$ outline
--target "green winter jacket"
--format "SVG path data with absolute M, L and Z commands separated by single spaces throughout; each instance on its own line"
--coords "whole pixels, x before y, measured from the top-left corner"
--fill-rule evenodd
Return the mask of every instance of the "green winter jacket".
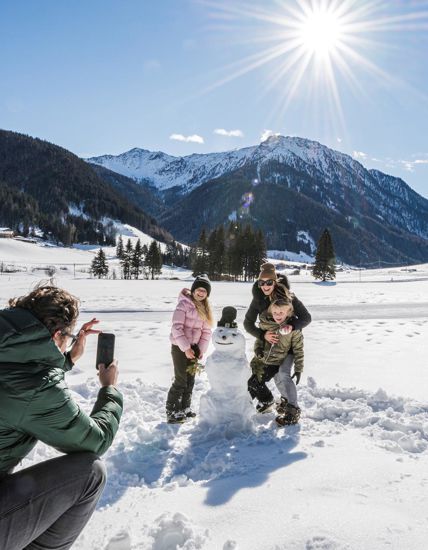
M 112 386 L 101 388 L 90 416 L 83 412 L 73 398 L 64 380 L 64 373 L 73 367 L 69 358 L 61 353 L 53 341 L 47 328 L 27 310 L 20 308 L 0 310 L 0 478 L 11 471 L 32 449 L 39 440 L 65 453 L 88 451 L 101 455 L 110 447 L 118 428 L 123 406 L 122 396 L 118 390 Z
M 262 362 L 267 365 L 280 365 L 292 349 L 294 356 L 294 372 L 302 372 L 304 367 L 304 356 L 303 335 L 300 330 L 294 330 L 288 334 L 284 335 L 279 333 L 280 325 L 273 320 L 265 311 L 259 318 L 259 326 L 263 333 L 267 331 L 272 331 L 277 333 L 279 337 L 278 343 L 272 346 L 270 343 L 263 339 L 256 339 L 254 350 L 257 358 L 262 356 Z M 288 324 L 287 320 L 281 324 Z

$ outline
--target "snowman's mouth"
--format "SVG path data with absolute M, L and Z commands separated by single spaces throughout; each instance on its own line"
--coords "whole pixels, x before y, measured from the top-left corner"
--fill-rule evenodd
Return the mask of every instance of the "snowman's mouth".
M 223 345 L 232 345 L 232 342 L 216 342 L 216 344 Z

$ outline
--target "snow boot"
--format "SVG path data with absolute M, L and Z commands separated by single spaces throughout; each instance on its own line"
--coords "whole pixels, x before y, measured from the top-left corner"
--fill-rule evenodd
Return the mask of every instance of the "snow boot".
M 191 418 L 195 418 L 197 416 L 195 412 L 189 407 L 184 410 L 184 415 L 185 413 L 186 418 L 190 419 Z
M 278 414 L 279 415 L 283 415 L 286 413 L 286 409 L 288 402 L 287 398 L 281 396 L 280 402 L 276 404 L 276 410 Z
M 186 416 L 184 412 L 182 411 L 167 411 L 167 422 L 171 424 L 184 423 L 186 420 Z
M 285 414 L 276 416 L 276 423 L 280 426 L 290 425 L 294 425 L 298 423 L 300 418 L 301 413 L 301 409 L 289 403 L 287 403 Z
M 256 407 L 257 412 L 263 414 L 269 412 L 273 409 L 275 402 L 273 401 L 269 401 L 271 402 L 259 402 Z

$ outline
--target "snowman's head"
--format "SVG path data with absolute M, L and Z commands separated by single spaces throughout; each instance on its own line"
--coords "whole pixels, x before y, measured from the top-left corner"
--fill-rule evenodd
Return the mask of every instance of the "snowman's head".
M 219 326 L 213 332 L 212 340 L 216 351 L 227 354 L 234 355 L 241 355 L 245 353 L 245 336 L 236 328 L 231 328 Z

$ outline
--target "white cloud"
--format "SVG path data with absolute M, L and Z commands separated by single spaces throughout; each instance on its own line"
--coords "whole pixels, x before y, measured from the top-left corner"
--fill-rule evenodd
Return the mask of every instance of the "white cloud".
M 399 162 L 404 166 L 404 168 L 408 171 L 413 172 L 416 166 L 421 165 L 428 165 L 428 159 L 416 159 L 414 160 L 403 160 Z
M 214 133 L 215 134 L 228 137 L 243 137 L 244 135 L 242 131 L 238 129 L 234 130 L 216 129 L 215 128 Z
M 414 166 L 413 162 L 409 161 L 401 161 L 406 171 L 413 172 L 414 170 Z
M 367 154 L 363 152 L 357 151 L 353 151 L 352 156 L 356 159 L 365 159 L 367 158 Z
M 189 136 L 185 136 L 181 134 L 171 134 L 169 138 L 169 139 L 184 142 L 189 142 L 193 143 L 204 144 L 204 140 L 201 136 L 194 134 Z
M 260 142 L 266 141 L 269 137 L 274 136 L 279 136 L 280 134 L 281 133 L 276 133 L 271 130 L 265 129 L 261 135 L 260 140 Z
M 341 143 L 342 142 L 342 138 L 338 137 L 336 138 L 338 143 Z

